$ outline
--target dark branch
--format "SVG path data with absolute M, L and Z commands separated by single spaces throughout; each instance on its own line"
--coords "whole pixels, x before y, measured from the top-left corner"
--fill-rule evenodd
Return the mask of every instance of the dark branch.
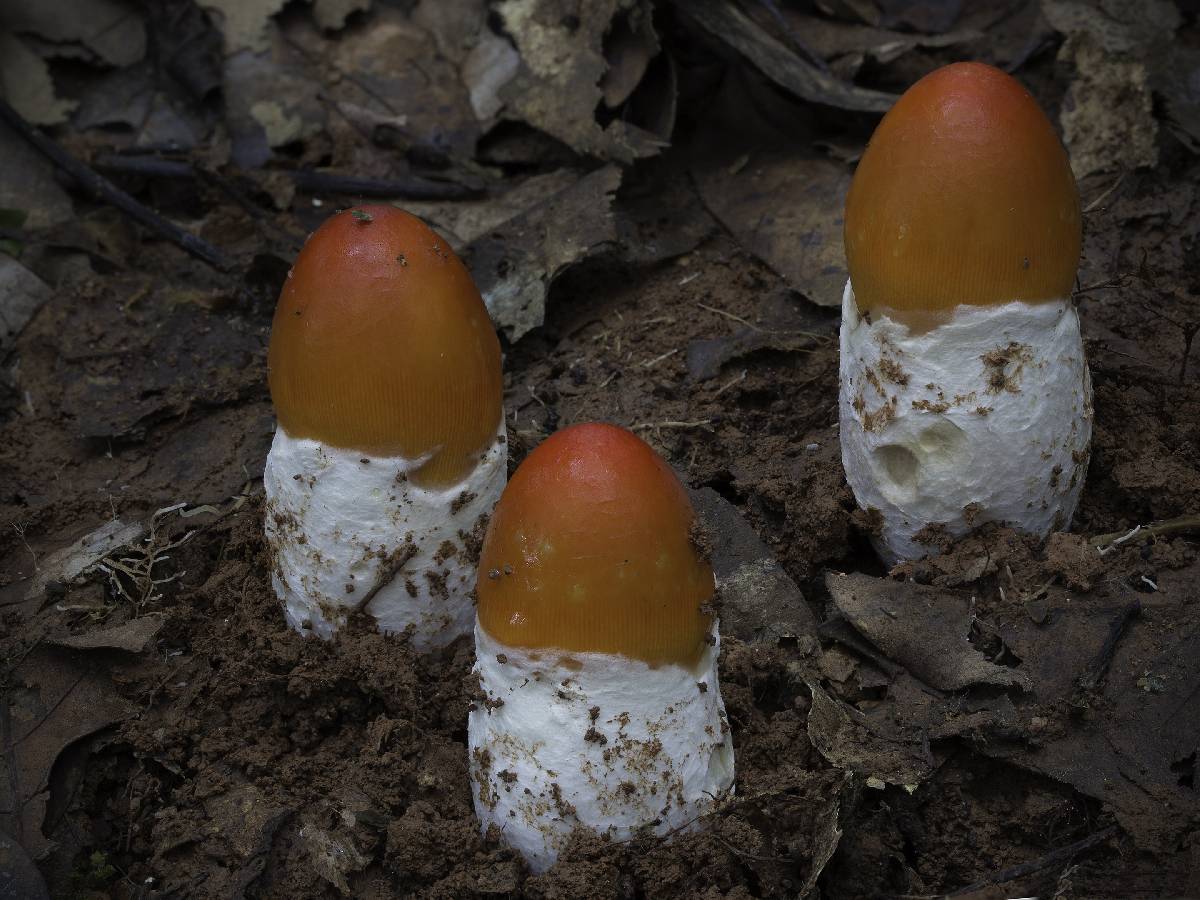
M 282 172 L 290 178 L 298 189 L 315 193 L 330 193 L 372 197 L 391 197 L 418 200 L 459 200 L 480 196 L 484 191 L 475 187 L 452 182 L 438 181 L 415 176 L 395 179 L 371 179 L 314 170 L 296 170 Z M 192 179 L 198 176 L 196 168 L 189 162 L 167 160 L 152 156 L 132 156 L 108 154 L 96 158 L 96 167 L 107 172 L 168 179 Z
M 1119 832 L 1118 826 L 1111 826 L 1103 830 L 1064 847 L 1055 850 L 1037 859 L 1001 870 L 981 880 L 946 895 L 949 898 L 972 894 L 989 886 L 1001 884 L 1056 866 L 1069 860 L 1079 853 L 1106 840 Z
M 142 225 L 177 245 L 195 257 L 224 272 L 231 271 L 232 263 L 219 249 L 161 216 L 141 203 L 85 164 L 71 155 L 25 120 L 6 101 L 0 100 L 0 117 L 22 137 L 57 166 L 73 178 L 83 190 L 98 200 L 111 204 Z

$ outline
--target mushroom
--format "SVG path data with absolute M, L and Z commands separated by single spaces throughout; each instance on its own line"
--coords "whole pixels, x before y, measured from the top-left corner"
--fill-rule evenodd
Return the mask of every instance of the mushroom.
M 304 633 L 329 638 L 359 609 L 387 633 L 412 629 L 412 643 L 422 649 L 443 645 L 472 629 L 475 551 L 487 517 L 504 486 L 507 459 L 499 343 L 479 293 L 465 267 L 444 240 L 415 217 L 391 206 L 364 206 L 331 216 L 309 239 L 289 273 L 275 311 L 268 358 L 270 390 L 279 423 L 265 467 L 266 529 L 273 566 L 273 586 L 284 604 L 287 622 Z
M 992 66 L 961 62 L 937 70 L 914 84 L 880 122 L 857 168 L 845 207 L 845 244 L 850 276 L 842 301 L 840 409 L 842 455 L 847 478 L 861 508 L 880 513 L 876 547 L 887 562 L 924 556 L 937 534 L 960 535 L 986 521 L 1002 522 L 1041 536 L 1068 526 L 1079 498 L 1088 465 L 1093 398 L 1077 314 L 1070 298 L 1081 249 L 1081 216 L 1078 192 L 1065 150 L 1036 101 L 1017 81 Z
M 479 567 L 476 669 L 483 694 L 468 717 L 474 804 L 485 831 L 493 823 L 537 872 L 552 865 L 573 829 L 580 826 L 619 841 L 646 830 L 661 835 L 687 827 L 733 789 L 734 754 L 718 682 L 719 630 L 710 605 L 715 590 L 712 569 L 693 543 L 694 511 L 676 476 L 654 451 L 629 431 L 606 424 L 583 424 L 560 431 L 539 445 L 517 470 L 496 507 L 484 541 Z

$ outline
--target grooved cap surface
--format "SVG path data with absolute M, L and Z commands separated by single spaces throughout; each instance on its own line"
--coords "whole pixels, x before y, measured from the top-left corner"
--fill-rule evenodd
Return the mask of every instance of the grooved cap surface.
M 1081 249 L 1081 216 L 1078 192 L 1065 150 L 1048 119 L 1026 89 L 1002 71 L 980 63 L 959 63 L 940 68 L 914 84 L 882 119 L 860 161 L 847 198 L 844 237 L 850 277 L 860 309 L 940 311 L 962 304 L 990 305 L 1019 300 L 1033 302 L 1071 296 Z
M 530 454 L 514 474 L 495 509 L 483 546 L 478 581 L 479 625 L 496 640 L 513 647 L 619 654 L 655 665 L 665 663 L 693 664 L 702 655 L 712 617 L 701 609 L 715 593 L 711 566 L 700 558 L 689 533 L 695 516 L 685 491 L 671 469 L 647 444 L 630 432 L 612 425 L 587 424 L 570 427 L 549 437 Z
M 268 359 L 271 393 L 280 425 L 291 435 L 373 455 L 430 459 L 409 477 L 418 484 L 449 487 L 470 471 L 495 435 L 503 413 L 500 346 L 481 297 L 470 276 L 448 244 L 417 218 L 392 206 L 364 206 L 333 215 L 308 239 L 283 287 L 274 316 Z

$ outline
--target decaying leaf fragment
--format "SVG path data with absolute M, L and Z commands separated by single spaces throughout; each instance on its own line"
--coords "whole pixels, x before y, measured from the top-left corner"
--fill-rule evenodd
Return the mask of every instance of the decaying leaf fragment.
M 285 6 L 286 0 L 203 0 L 202 6 L 218 13 L 221 19 L 221 29 L 224 36 L 226 54 L 232 54 L 244 49 L 259 53 L 269 47 L 268 21 Z
M 908 739 L 900 735 L 879 735 L 862 713 L 832 697 L 817 683 L 809 683 L 813 701 L 808 718 L 808 735 L 813 744 L 825 759 L 835 766 L 884 783 L 909 786 L 918 784 L 934 769 L 934 763 L 927 738 L 918 735 Z
M 0 31 L 0 95 L 30 123 L 38 125 L 53 125 L 63 123 L 75 106 L 75 102 L 58 98 L 45 60 L 26 46 L 18 36 Z
M 676 5 L 714 37 L 728 44 L 772 80 L 801 99 L 849 110 L 869 112 L 885 112 L 898 98 L 893 95 L 858 87 L 838 79 L 801 58 L 755 23 L 729 0 L 677 0 Z
M 1178 8 L 1167 0 L 1155 0 L 1134 4 L 1084 2 L 1080 0 L 1043 0 L 1042 11 L 1051 25 L 1066 36 L 1057 59 L 1073 67 L 1076 74 L 1064 100 L 1060 118 L 1073 169 L 1078 178 L 1092 173 L 1154 165 L 1158 159 L 1156 140 L 1158 128 L 1154 113 L 1150 71 L 1169 46 L 1180 23 Z
M 842 229 L 844 204 L 851 177 L 850 169 L 837 161 L 794 152 L 770 151 L 751 155 L 741 164 L 720 160 L 693 169 L 704 205 L 729 229 L 746 248 L 786 279 L 790 286 L 818 305 L 831 306 L 840 305 L 847 274 L 844 256 Z
M 51 289 L 35 275 L 15 260 L 0 253 L 0 361 L 6 355 L 27 323 L 41 306 L 52 294 Z
M 989 662 L 968 640 L 971 623 L 969 598 L 948 590 L 856 574 L 830 573 L 826 578 L 826 585 L 836 605 L 858 632 L 867 638 L 891 660 L 899 663 L 930 686 L 942 690 L 957 690 L 976 684 L 1019 687 L 1028 691 L 1032 687 L 1028 676 L 1019 671 Z
M 145 23 L 136 3 L 129 0 L 0 0 L 0 22 L 13 33 L 34 35 L 54 44 L 78 44 L 100 61 L 111 66 L 126 66 L 138 62 L 145 54 L 147 43 Z
M 514 341 L 543 323 L 548 287 L 562 271 L 616 241 L 616 228 L 611 206 L 613 195 L 620 184 L 621 171 L 611 165 L 595 171 L 542 203 L 478 238 L 466 248 L 465 257 L 495 323 Z
M 625 163 L 658 152 L 664 144 L 656 136 L 618 118 L 601 127 L 593 113 L 605 94 L 600 85 L 610 67 L 603 53 L 603 41 L 616 15 L 637 6 L 648 16 L 647 0 L 597 0 L 583 4 L 554 0 L 506 0 L 496 8 L 522 59 L 516 74 L 498 93 L 510 113 L 564 142 L 580 153 Z
M 105 668 L 79 659 L 68 651 L 43 647 L 32 651 L 10 677 L 13 688 L 5 699 L 2 740 L 7 750 L 0 757 L 0 828 L 16 838 L 35 859 L 50 849 L 43 822 L 53 787 L 50 783 L 51 772 L 61 753 L 70 745 L 132 714 L 133 707 L 120 697 Z
M 313 0 L 313 16 L 318 27 L 328 31 L 338 30 L 345 26 L 346 21 L 351 14 L 368 10 L 371 6 L 371 0 Z
M 705 487 L 689 491 L 700 525 L 712 546 L 704 549 L 709 553 L 721 602 L 721 618 L 722 632 L 744 641 L 774 641 L 784 636 L 816 635 L 816 623 L 800 589 L 733 505 L 711 488 Z

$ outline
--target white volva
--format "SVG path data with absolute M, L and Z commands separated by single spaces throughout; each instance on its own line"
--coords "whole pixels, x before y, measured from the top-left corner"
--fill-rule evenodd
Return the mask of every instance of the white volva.
M 373 616 L 382 632 L 400 632 L 413 625 L 413 645 L 420 649 L 441 646 L 470 632 L 474 619 L 475 566 L 485 523 L 505 486 L 507 452 L 504 422 L 474 470 L 459 484 L 435 491 L 410 484 L 407 475 L 423 461 L 374 456 L 292 437 L 279 427 L 265 465 L 266 534 L 273 563 L 272 583 L 283 602 L 288 623 L 302 633 L 330 638 L 358 608 Z
M 1088 463 L 1093 412 L 1091 387 L 1077 313 L 1069 300 L 1032 304 L 1013 302 L 991 307 L 960 305 L 947 322 L 921 334 L 910 334 L 907 327 L 876 313 L 869 322 L 860 315 L 849 282 L 844 293 L 840 345 L 840 439 L 846 476 L 861 508 L 879 510 L 883 525 L 875 545 L 887 563 L 927 556 L 933 548 L 913 539 L 927 525 L 942 525 L 956 537 L 987 521 L 1006 523 L 1040 536 L 1068 526 L 1080 495 Z
M 484 696 L 469 715 L 470 770 L 476 811 L 485 829 L 496 824 L 508 844 L 523 854 L 536 873 L 552 866 L 574 828 L 583 827 L 618 840 L 626 840 L 646 828 L 659 835 L 688 826 L 733 790 L 734 759 L 730 733 L 719 689 L 717 667 L 719 642 L 708 647 L 694 669 L 668 664 L 653 668 L 642 662 L 611 654 L 519 650 L 499 644 L 476 624 L 477 660 L 475 668 Z

